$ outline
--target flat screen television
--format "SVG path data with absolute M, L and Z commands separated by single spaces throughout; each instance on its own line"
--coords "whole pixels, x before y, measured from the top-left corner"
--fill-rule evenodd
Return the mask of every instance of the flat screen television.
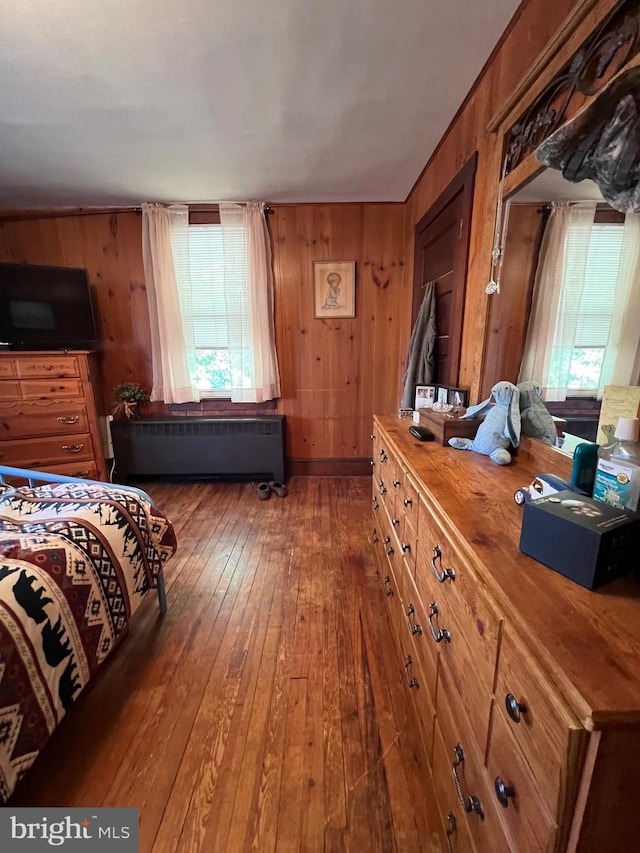
M 94 350 L 97 346 L 97 332 L 88 278 L 85 269 L 0 263 L 0 340 L 16 350 L 61 350 L 65 349 Z

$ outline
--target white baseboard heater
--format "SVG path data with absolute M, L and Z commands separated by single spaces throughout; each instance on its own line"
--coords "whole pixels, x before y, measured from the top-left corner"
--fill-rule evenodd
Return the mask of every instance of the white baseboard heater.
M 115 461 L 116 479 L 123 483 L 136 476 L 155 475 L 235 477 L 285 481 L 284 415 L 270 415 L 257 417 L 216 418 L 184 417 L 153 419 L 114 420 L 111 424 Z

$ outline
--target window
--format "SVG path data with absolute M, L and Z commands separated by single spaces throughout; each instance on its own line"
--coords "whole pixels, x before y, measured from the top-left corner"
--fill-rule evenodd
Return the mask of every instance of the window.
M 247 370 L 238 341 L 249 338 L 249 289 L 247 269 L 246 232 L 242 227 L 226 229 L 224 241 L 221 224 L 191 224 L 188 230 L 188 260 L 189 276 L 178 279 L 185 337 L 189 342 L 189 371 L 193 385 L 200 391 L 202 397 L 229 397 L 232 388 L 251 387 L 252 378 Z M 233 264 L 224 265 L 224 252 L 232 255 Z
M 583 243 L 576 234 L 569 230 L 565 247 L 562 286 L 567 307 L 564 322 L 574 327 L 574 346 L 568 356 L 570 360 L 567 389 L 572 394 L 580 393 L 593 394 L 608 380 L 602 374 L 614 307 L 615 294 L 623 242 L 624 224 L 592 224 L 586 259 L 581 256 Z M 552 376 L 550 384 L 557 384 Z

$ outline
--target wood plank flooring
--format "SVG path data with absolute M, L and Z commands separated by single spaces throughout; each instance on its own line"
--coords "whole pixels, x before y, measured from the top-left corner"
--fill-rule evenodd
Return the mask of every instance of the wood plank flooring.
M 176 525 L 180 549 L 166 568 L 168 613 L 162 618 L 150 596 L 123 642 L 66 718 L 12 799 L 13 805 L 132 806 L 140 809 L 140 851 L 158 853 L 201 851 L 217 853 L 308 851 L 375 853 L 440 850 L 425 816 L 422 781 L 425 771 L 405 735 L 411 728 L 368 534 L 370 530 L 370 481 L 366 478 L 292 478 L 288 497 L 258 501 L 254 484 L 155 483 L 143 485 Z

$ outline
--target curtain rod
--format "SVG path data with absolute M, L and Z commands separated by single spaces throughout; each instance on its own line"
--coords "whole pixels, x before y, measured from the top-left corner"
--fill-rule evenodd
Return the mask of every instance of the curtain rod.
M 141 206 L 120 206 L 116 207 L 99 207 L 59 208 L 39 209 L 29 208 L 22 210 L 12 210 L 0 211 L 0 222 L 58 218 L 77 216 L 86 216 L 109 215 L 125 213 L 134 213 L 139 214 L 143 211 Z M 187 205 L 194 212 L 218 211 L 218 205 Z M 273 208 L 267 204 L 264 211 L 267 216 L 274 212 Z

